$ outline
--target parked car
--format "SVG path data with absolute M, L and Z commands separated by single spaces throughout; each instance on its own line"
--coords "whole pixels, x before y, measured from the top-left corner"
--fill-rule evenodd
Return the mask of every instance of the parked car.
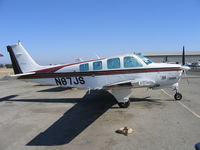
M 191 65 L 191 67 L 200 67 L 200 62 L 193 62 Z

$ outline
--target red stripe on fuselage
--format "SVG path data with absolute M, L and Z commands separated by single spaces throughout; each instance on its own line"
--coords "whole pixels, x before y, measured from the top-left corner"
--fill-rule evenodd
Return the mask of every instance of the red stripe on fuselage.
M 30 79 L 45 78 L 49 78 L 64 77 L 68 77 L 85 76 L 94 76 L 111 75 L 124 74 L 139 73 L 156 72 L 173 71 L 178 71 L 183 70 L 179 67 L 174 67 L 172 68 L 145 68 L 135 69 L 117 70 L 113 70 L 97 71 L 79 72 L 74 72 L 56 73 L 38 73 L 31 75 L 27 75 L 19 77 L 19 79 Z
M 66 64 L 58 66 L 53 66 L 49 68 L 38 70 L 32 72 L 41 73 L 51 73 L 55 72 L 60 69 L 66 67 L 76 65 L 78 64 L 91 62 L 95 61 L 99 61 L 104 59 L 106 58 L 101 58 L 103 59 L 99 59 L 84 61 L 70 64 Z

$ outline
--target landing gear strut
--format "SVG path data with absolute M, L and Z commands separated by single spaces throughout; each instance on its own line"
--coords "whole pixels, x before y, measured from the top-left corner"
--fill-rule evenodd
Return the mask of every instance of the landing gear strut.
M 174 96 L 174 99 L 177 100 L 181 100 L 182 98 L 182 94 L 177 91 L 179 91 L 178 88 L 179 90 L 178 86 L 179 88 L 178 83 L 177 83 L 175 84 L 174 85 L 174 89 L 176 92 Z
M 119 107 L 122 108 L 128 108 L 129 104 L 130 106 L 130 101 L 126 101 L 128 102 L 118 102 Z
M 126 86 L 128 87 L 115 87 L 110 89 L 109 92 L 114 96 L 116 100 L 118 105 L 119 105 L 120 108 L 128 108 L 130 104 L 130 102 L 129 98 L 131 94 L 133 89 L 132 88 L 131 86 Z

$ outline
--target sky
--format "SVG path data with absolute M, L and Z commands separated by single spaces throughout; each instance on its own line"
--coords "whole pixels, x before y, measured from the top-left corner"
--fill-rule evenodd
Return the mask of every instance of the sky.
M 40 65 L 67 63 L 74 62 L 76 58 L 82 58 L 83 60 L 92 59 L 96 59 L 97 55 L 100 57 L 105 57 L 119 55 L 132 52 L 165 52 L 182 51 L 182 46 L 185 45 L 186 51 L 200 51 L 200 0 L 0 0 L 0 51 L 5 57 L 0 57 L 0 63 L 11 63 L 5 46 L 13 44 L 20 40 L 22 44 L 36 61 Z

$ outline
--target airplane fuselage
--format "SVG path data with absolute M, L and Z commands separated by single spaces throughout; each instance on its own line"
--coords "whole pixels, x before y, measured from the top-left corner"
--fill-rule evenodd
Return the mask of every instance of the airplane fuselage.
M 182 71 L 181 66 L 176 64 L 157 63 L 153 63 L 147 64 L 141 60 L 138 56 L 133 54 L 134 55 L 126 55 L 117 57 L 100 59 L 88 61 L 81 62 L 73 64 L 61 65 L 34 71 L 37 74 L 23 76 L 18 79 L 22 79 L 26 81 L 38 82 L 38 83 L 54 85 L 66 87 L 71 87 L 91 89 L 101 89 L 107 86 L 111 86 L 116 83 L 123 84 L 123 81 L 130 81 L 133 87 L 137 88 L 140 87 L 151 87 L 151 88 L 164 86 L 165 87 L 177 83 L 180 78 Z M 124 62 L 125 58 L 130 58 L 128 57 L 134 58 L 138 63 L 136 66 L 132 67 L 130 65 L 127 67 Z M 119 65 L 113 68 L 109 68 L 109 61 L 115 59 L 119 59 Z M 95 68 L 94 63 L 101 63 L 100 67 Z M 81 68 L 81 66 L 85 66 L 87 68 Z

